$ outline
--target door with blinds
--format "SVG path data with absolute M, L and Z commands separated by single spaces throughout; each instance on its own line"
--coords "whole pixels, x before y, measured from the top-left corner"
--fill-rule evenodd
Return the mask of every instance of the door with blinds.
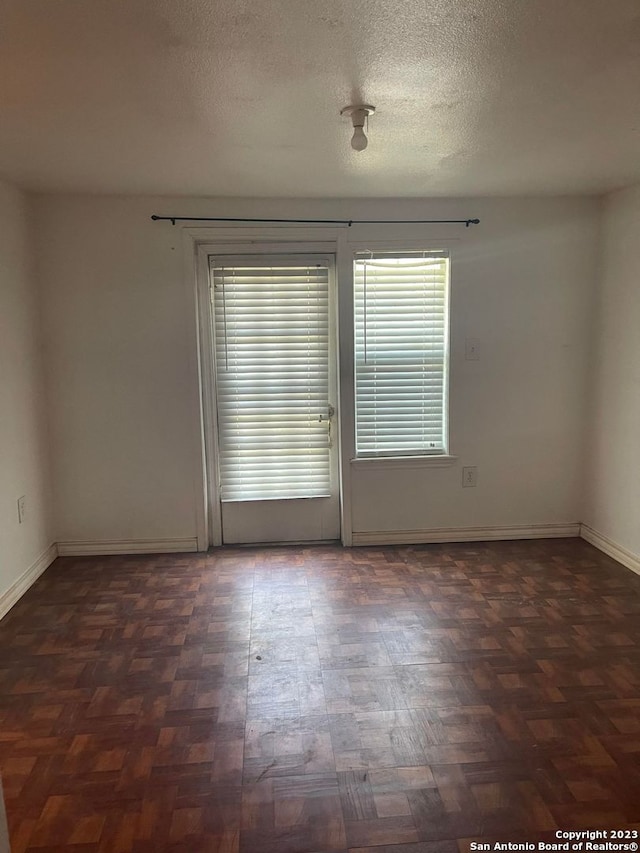
M 218 256 L 210 258 L 217 425 L 218 480 L 223 543 L 302 542 L 338 539 L 340 534 L 337 453 L 335 338 L 333 323 L 333 260 L 324 256 Z

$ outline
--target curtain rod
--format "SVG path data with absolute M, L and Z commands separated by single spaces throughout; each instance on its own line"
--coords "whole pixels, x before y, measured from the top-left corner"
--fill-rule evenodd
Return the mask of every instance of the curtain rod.
M 177 221 L 200 221 L 246 223 L 277 223 L 300 224 L 346 225 L 350 227 L 355 224 L 464 224 L 466 228 L 472 225 L 479 224 L 480 220 L 476 218 L 472 219 L 435 219 L 413 220 L 380 220 L 296 219 L 252 218 L 218 217 L 174 216 L 154 215 L 150 219 L 154 221 L 170 221 L 174 227 Z

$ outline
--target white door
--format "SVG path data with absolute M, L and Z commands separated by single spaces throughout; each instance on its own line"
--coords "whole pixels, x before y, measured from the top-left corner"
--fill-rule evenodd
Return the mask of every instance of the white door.
M 335 345 L 333 317 L 334 262 L 330 257 L 317 255 L 259 256 L 216 256 L 210 258 L 216 397 L 219 492 L 223 543 L 291 542 L 333 540 L 340 537 L 338 486 Z

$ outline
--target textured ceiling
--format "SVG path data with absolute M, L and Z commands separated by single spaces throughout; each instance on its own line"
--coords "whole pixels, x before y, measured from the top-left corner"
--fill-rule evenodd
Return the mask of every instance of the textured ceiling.
M 0 0 L 0 173 L 30 188 L 45 190 L 235 196 L 405 196 L 598 192 L 640 180 L 640 0 L 259 0 Z M 341 106 L 362 100 L 378 107 L 369 127 L 370 146 L 363 154 L 351 151 L 349 122 L 338 115 Z

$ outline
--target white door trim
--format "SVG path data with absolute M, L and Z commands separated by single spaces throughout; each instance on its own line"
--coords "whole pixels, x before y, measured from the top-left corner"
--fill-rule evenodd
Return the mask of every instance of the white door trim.
M 211 310 L 209 286 L 209 255 L 218 253 L 249 254 L 315 254 L 330 253 L 336 257 L 336 309 L 333 321 L 337 323 L 337 379 L 338 411 L 337 426 L 341 536 L 344 545 L 351 545 L 351 517 L 349 449 L 343 447 L 345 424 L 349 424 L 349 413 L 343 404 L 353 396 L 352 375 L 344 369 L 345 345 L 353 334 L 348 329 L 348 318 L 353 315 L 349 287 L 344 294 L 339 270 L 348 268 L 351 260 L 339 229 L 311 228 L 189 228 L 183 228 L 184 269 L 191 315 L 195 322 L 192 351 L 194 373 L 198 378 L 198 390 L 194 421 L 197 437 L 193 442 L 198 451 L 194 456 L 194 481 L 196 492 L 196 526 L 199 551 L 206 551 L 208 547 L 222 545 L 222 529 L 217 468 L 217 421 L 215 407 L 215 370 L 209 337 L 211 333 Z M 341 315 L 345 301 L 351 305 L 346 318 Z

